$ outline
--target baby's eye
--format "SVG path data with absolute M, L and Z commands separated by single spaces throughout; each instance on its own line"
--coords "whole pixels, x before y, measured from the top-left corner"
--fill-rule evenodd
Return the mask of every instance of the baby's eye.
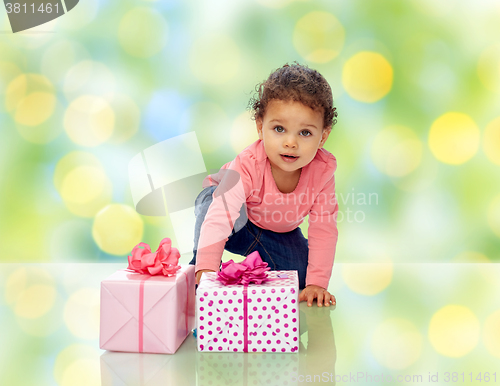
M 306 130 L 302 130 L 304 131 L 301 131 L 302 135 L 307 137 L 308 136 L 312 135 L 310 131 Z
M 280 133 L 284 132 L 284 128 L 281 126 L 277 126 L 273 129 L 276 131 L 279 133 Z

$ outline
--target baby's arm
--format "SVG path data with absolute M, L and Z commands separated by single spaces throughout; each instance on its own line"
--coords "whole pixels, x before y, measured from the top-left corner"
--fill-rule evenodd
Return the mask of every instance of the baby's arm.
M 335 194 L 335 180 L 333 175 L 318 196 L 309 214 L 309 221 L 308 244 L 309 248 L 308 265 L 306 279 L 306 287 L 301 293 L 299 297 L 299 301 L 306 301 L 310 307 L 314 299 L 317 299 L 318 306 L 325 305 L 336 304 L 336 298 L 327 291 L 327 289 L 333 266 L 338 235 L 337 222 L 338 205 Z
M 227 241 L 233 230 L 234 224 L 236 220 L 240 215 L 240 210 L 242 206 L 246 201 L 246 193 L 248 189 L 250 179 L 244 165 L 241 162 L 240 156 L 230 163 L 227 169 L 220 171 L 222 177 L 217 188 L 213 194 L 213 200 L 207 212 L 200 231 L 200 236 L 197 249 L 196 262 L 196 272 L 197 281 L 199 281 L 201 276 L 199 272 L 208 271 L 213 272 L 219 270 L 222 255 Z
M 206 272 L 214 272 L 213 270 L 209 270 L 205 269 L 206 270 L 201 270 L 196 272 L 196 284 L 199 284 L 199 282 L 203 273 Z

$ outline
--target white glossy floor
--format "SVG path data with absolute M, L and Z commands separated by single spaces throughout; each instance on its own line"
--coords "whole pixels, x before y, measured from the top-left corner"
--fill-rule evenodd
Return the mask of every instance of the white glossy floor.
M 0 385 L 53 385 L 76 386 L 83 385 L 255 385 L 342 384 L 479 384 L 500 384 L 500 264 L 386 264 L 339 264 L 335 266 L 330 289 L 338 298 L 338 306 L 329 308 L 300 306 L 300 351 L 294 354 L 197 353 L 193 336 L 188 337 L 175 355 L 117 353 L 100 350 L 98 344 L 100 281 L 116 270 L 124 267 L 119 264 L 50 264 L 30 265 L 0 264 L 1 295 L 0 300 Z

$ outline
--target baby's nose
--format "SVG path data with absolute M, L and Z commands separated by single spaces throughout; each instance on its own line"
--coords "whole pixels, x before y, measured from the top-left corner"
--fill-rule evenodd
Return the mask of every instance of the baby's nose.
M 297 142 L 295 138 L 293 136 L 289 136 L 285 138 L 284 146 L 287 147 L 295 148 L 297 146 Z

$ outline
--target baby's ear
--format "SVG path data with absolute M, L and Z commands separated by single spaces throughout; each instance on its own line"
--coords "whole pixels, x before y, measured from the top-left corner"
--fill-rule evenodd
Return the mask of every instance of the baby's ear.
M 327 139 L 331 132 L 332 128 L 332 126 L 327 126 L 329 127 L 325 127 L 322 132 L 322 138 L 320 142 L 319 148 L 322 148 Z
M 256 119 L 256 125 L 259 138 L 259 139 L 263 140 L 262 131 L 263 122 L 261 118 L 257 118 L 259 119 Z

